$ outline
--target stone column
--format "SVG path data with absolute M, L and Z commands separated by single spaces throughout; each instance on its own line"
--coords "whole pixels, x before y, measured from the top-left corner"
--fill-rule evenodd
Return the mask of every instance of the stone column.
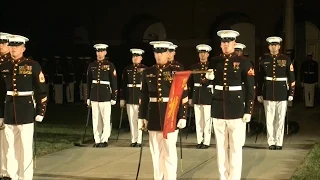
M 295 37 L 294 36 L 295 30 L 295 26 L 294 9 L 294 0 L 285 0 L 285 22 L 284 26 L 285 36 L 285 43 L 284 45 L 286 50 L 293 50 L 294 48 Z
M 294 0 L 285 0 L 285 17 L 284 28 L 285 34 L 284 41 L 284 47 L 286 51 L 284 52 L 288 53 L 290 52 L 294 57 L 295 55 L 294 49 L 295 35 L 294 37 L 295 29 L 294 8 Z M 298 69 L 297 66 L 297 62 L 294 62 L 295 73 Z M 289 107 L 292 107 L 292 101 L 289 101 L 288 104 Z M 297 73 L 294 74 L 297 75 Z M 293 60 L 292 58 L 291 60 Z

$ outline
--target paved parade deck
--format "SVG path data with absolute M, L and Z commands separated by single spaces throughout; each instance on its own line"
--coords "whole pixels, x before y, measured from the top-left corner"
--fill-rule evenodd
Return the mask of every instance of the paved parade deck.
M 38 158 L 34 175 L 34 179 L 41 180 L 49 179 L 53 180 L 62 179 L 82 180 L 125 179 L 135 179 L 138 165 L 139 155 L 139 148 L 134 148 L 128 147 L 131 142 L 129 141 L 130 133 L 122 133 L 118 142 L 110 139 L 108 148 L 92 148 L 91 146 L 85 147 L 76 147 L 58 152 Z M 319 141 L 320 137 L 320 120 L 314 117 L 320 114 L 320 108 L 308 109 L 296 107 L 289 111 L 290 120 L 296 121 L 300 123 L 300 131 L 296 134 L 284 137 L 283 151 L 271 151 L 267 149 L 266 135 L 264 133 L 260 134 L 255 144 L 256 135 L 247 138 L 243 151 L 243 162 L 242 179 L 251 180 L 275 180 L 290 179 L 296 169 L 303 161 L 315 142 Z M 216 159 L 215 139 L 212 136 L 212 146 L 208 149 L 195 149 L 196 138 L 195 133 L 189 135 L 187 141 L 183 133 L 183 173 L 180 169 L 180 160 L 178 166 L 178 179 L 218 179 L 219 176 Z M 144 137 L 145 140 L 139 179 L 153 179 L 153 171 L 151 155 L 149 149 L 147 141 L 148 137 L 146 133 Z M 178 157 L 180 158 L 180 150 L 178 145 Z

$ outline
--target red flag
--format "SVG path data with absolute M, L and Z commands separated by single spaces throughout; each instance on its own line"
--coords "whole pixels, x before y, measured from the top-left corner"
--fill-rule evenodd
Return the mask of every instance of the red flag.
M 191 71 L 180 71 L 175 73 L 171 87 L 170 92 L 169 100 L 167 104 L 166 112 L 164 121 L 163 136 L 163 137 L 167 139 L 167 134 L 176 130 L 176 120 L 179 107 L 181 103 L 181 99 L 182 93 L 187 84 Z

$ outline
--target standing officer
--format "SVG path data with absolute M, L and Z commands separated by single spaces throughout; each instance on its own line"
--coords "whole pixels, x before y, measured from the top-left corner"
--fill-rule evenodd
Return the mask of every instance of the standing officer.
M 173 44 L 171 45 L 170 45 L 168 50 L 169 52 L 169 59 L 168 59 L 170 64 L 174 65 L 180 68 L 180 70 L 184 70 L 184 66 L 179 62 L 175 60 L 176 50 L 176 49 L 178 46 Z
M 67 102 L 69 103 L 73 103 L 74 101 L 74 93 L 75 77 L 75 69 L 72 61 L 72 57 L 66 57 L 67 59 L 67 65 L 65 73 L 66 87 L 66 94 Z
M 192 99 L 189 99 L 189 105 L 194 107 L 194 111 L 196 123 L 197 140 L 197 144 L 196 149 L 205 149 L 209 148 L 211 138 L 212 122 L 210 114 L 211 114 L 212 90 L 213 86 L 206 83 L 205 73 L 202 74 L 192 74 L 189 80 L 189 97 L 192 97 Z M 213 49 L 209 45 L 203 44 L 198 44 L 196 48 L 199 54 L 200 62 L 191 66 L 191 70 L 207 70 L 209 66 L 208 58 L 209 56 L 209 52 Z
M 141 74 L 143 70 L 148 67 L 141 63 L 144 50 L 138 49 L 130 49 L 132 56 L 132 60 L 133 64 L 126 67 L 123 72 L 122 77 L 122 86 L 120 94 L 120 107 L 124 108 L 126 104 L 130 128 L 131 134 L 131 147 L 141 147 L 142 135 L 142 131 L 138 130 L 142 127 L 143 122 L 138 121 L 138 113 L 140 93 L 141 84 L 140 79 L 141 81 Z
M 236 43 L 235 48 L 235 53 L 239 56 L 243 56 L 243 49 L 247 47 L 243 44 L 241 43 Z
M 8 180 L 7 167 L 6 156 L 8 148 L 7 142 L 5 139 L 5 134 L 3 130 L 5 126 L 4 125 L 3 120 L 4 114 L 3 109 L 4 111 L 4 104 L 5 98 L 6 88 L 4 80 L 0 76 L 0 110 L 1 108 L 0 115 L 0 154 L 0 163 L 1 167 L 0 178 L 3 177 L 4 179 L 7 178 Z M 8 44 L 9 40 L 9 35 L 11 34 L 0 32 L 0 66 L 7 61 L 10 56 L 9 48 Z
M 219 56 L 214 57 L 210 62 L 208 70 L 211 72 L 206 74 L 206 79 L 213 80 L 214 88 L 213 100 L 211 106 L 211 116 L 213 119 L 214 130 L 215 130 L 218 166 L 220 175 L 220 179 L 240 180 L 242 168 L 242 148 L 245 137 L 245 130 L 246 122 L 250 121 L 253 109 L 254 97 L 254 70 L 249 61 L 244 60 L 243 57 L 236 55 L 234 48 L 236 43 L 235 38 L 240 35 L 237 31 L 229 30 L 222 30 L 217 32 L 217 35 L 221 37 L 221 48 L 223 53 Z M 246 96 L 244 96 L 242 85 L 245 85 Z
M 9 42 L 11 58 L 0 66 L 1 77 L 4 79 L 6 86 L 6 93 L 5 114 L 4 119 L 6 128 L 4 129 L 8 144 L 7 161 L 7 171 L 10 178 L 15 179 L 24 179 L 32 180 L 33 176 L 33 143 L 34 121 L 42 122 L 46 108 L 47 97 L 45 89 L 45 79 L 38 62 L 24 57 L 23 54 L 25 50 L 25 44 L 28 40 L 28 38 L 17 35 L 13 35 L 9 37 Z M 36 107 L 34 106 L 33 97 L 35 97 Z
M 302 63 L 301 68 L 300 74 L 301 84 L 304 89 L 304 93 L 305 97 L 304 96 L 305 102 L 305 106 L 308 108 L 313 108 L 314 106 L 314 96 L 315 88 L 318 82 L 318 63 L 312 59 L 312 53 L 308 53 L 307 55 L 307 59 L 306 61 Z
M 107 53 L 107 49 L 108 45 L 104 44 L 97 44 L 93 46 L 96 49 L 97 61 L 90 63 L 88 67 L 87 74 L 87 94 L 89 99 L 87 101 L 87 105 L 92 107 L 92 119 L 93 131 L 95 142 L 94 147 L 107 147 L 109 138 L 111 133 L 111 105 L 116 105 L 117 93 L 118 90 L 117 85 L 117 75 L 115 67 L 113 63 L 105 59 Z
M 164 120 L 171 87 L 173 78 L 173 72 L 181 70 L 176 66 L 172 66 L 168 61 L 168 48 L 173 43 L 165 41 L 154 41 L 149 43 L 153 45 L 156 64 L 148 68 L 143 71 L 141 80 L 142 82 L 139 111 L 138 117 L 145 123 L 143 127 L 147 127 L 149 134 L 149 144 L 152 157 L 154 173 L 154 180 L 165 179 L 176 180 L 177 176 L 177 164 L 178 162 L 176 146 L 178 131 L 169 133 L 166 140 L 163 135 Z M 179 108 L 178 119 L 176 127 L 181 129 L 186 126 L 186 118 L 185 113 L 188 100 L 187 96 L 182 96 L 182 102 Z M 187 87 L 185 87 L 184 92 L 187 93 Z
M 60 62 L 60 56 L 54 56 L 55 60 L 55 63 L 52 78 L 53 76 L 52 82 L 53 80 L 54 93 L 54 97 L 56 105 L 57 104 L 62 104 L 63 102 L 63 91 L 64 77 L 63 79 L 64 70 Z
M 280 47 L 281 38 L 273 36 L 274 37 L 268 37 L 266 40 L 269 44 L 270 53 L 263 56 L 259 63 L 259 72 L 257 92 L 257 100 L 262 103 L 263 102 L 264 107 L 265 111 L 265 115 L 267 124 L 267 136 L 269 148 L 271 150 L 281 150 L 283 145 L 284 125 L 287 108 L 287 102 L 293 100 L 294 93 L 295 87 L 295 83 L 294 68 L 289 57 L 285 55 L 279 53 Z M 289 86 L 289 92 L 288 94 L 287 83 Z

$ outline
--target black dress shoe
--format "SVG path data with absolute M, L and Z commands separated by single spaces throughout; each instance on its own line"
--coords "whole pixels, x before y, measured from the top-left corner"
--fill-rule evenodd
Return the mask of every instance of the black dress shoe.
M 135 147 L 141 147 L 141 144 L 139 143 L 137 143 Z
M 135 142 L 136 143 L 131 143 L 130 147 L 136 147 L 137 143 Z
M 203 145 L 202 144 L 201 149 L 208 149 L 209 147 L 209 145 Z
M 276 148 L 276 146 L 275 145 L 271 145 L 270 147 L 269 145 L 269 150 L 275 150 Z
M 12 180 L 12 178 L 8 177 L 2 177 L 1 180 Z
M 278 150 L 282 150 L 282 146 L 276 146 L 275 149 Z
M 100 144 L 96 147 L 100 148 L 103 148 L 108 146 L 108 143 L 106 142 L 102 142 L 104 143 L 98 143 Z
M 197 149 L 201 149 L 201 148 L 203 144 L 201 143 L 202 144 L 198 144 L 196 147 Z
M 101 143 L 96 143 L 92 146 L 94 147 L 98 147 L 100 144 Z

